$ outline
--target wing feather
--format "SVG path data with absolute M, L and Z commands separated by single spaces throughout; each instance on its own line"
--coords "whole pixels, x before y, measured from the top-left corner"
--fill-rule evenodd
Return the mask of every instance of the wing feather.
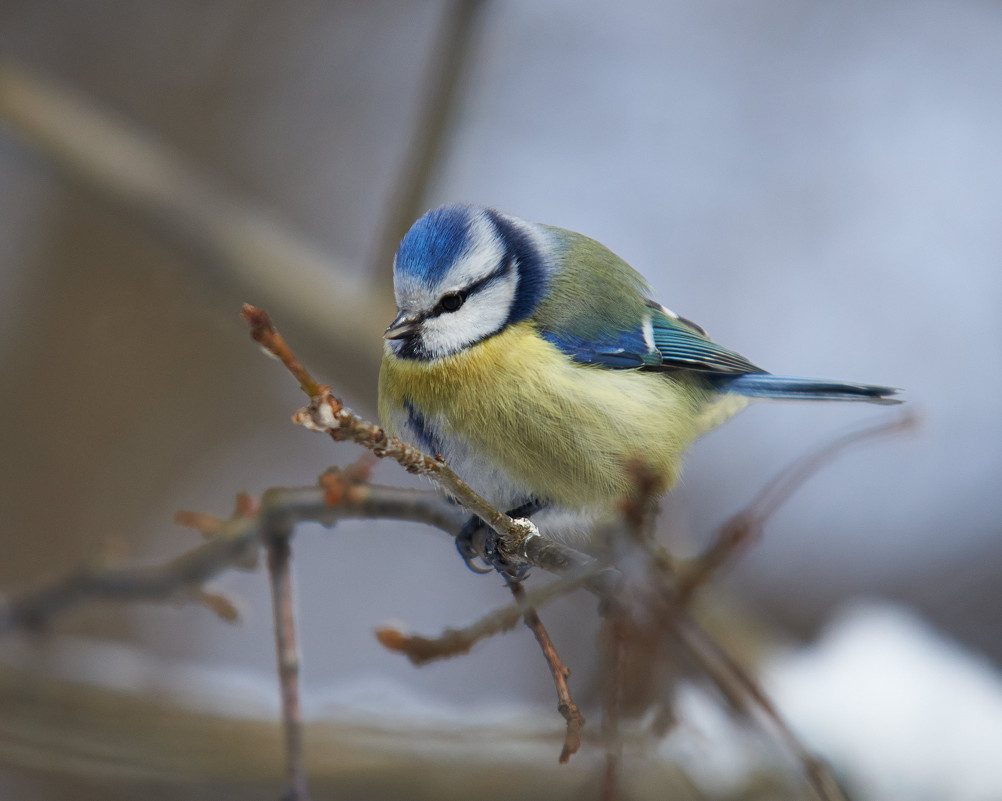
M 735 375 L 766 372 L 742 356 L 713 342 L 700 327 L 678 316 L 653 301 L 647 301 L 645 316 L 628 327 L 591 338 L 545 331 L 540 333 L 573 359 L 581 363 L 599 365 L 612 369 L 633 369 L 664 370 L 681 369 L 718 374 Z

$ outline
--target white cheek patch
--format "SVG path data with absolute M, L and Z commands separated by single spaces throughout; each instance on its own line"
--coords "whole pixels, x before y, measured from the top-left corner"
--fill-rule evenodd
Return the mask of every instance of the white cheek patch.
M 430 358 L 438 358 L 455 353 L 499 331 L 507 320 L 517 287 L 517 275 L 515 269 L 511 269 L 470 297 L 456 312 L 446 312 L 425 321 L 422 327 L 422 343 Z

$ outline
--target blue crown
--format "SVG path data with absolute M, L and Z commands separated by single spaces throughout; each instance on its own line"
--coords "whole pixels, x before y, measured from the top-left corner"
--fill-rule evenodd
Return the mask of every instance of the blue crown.
M 476 211 L 473 207 L 459 204 L 454 204 L 440 207 L 427 213 L 412 226 L 401 242 L 397 252 L 396 270 L 399 274 L 411 277 L 426 285 L 434 286 L 469 246 L 472 219 Z

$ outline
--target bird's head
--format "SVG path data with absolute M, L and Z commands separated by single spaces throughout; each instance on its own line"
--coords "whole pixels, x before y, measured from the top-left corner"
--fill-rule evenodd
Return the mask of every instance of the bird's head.
M 486 208 L 463 205 L 447 205 L 426 213 L 411 228 L 399 245 L 394 264 L 394 285 L 398 314 L 384 334 L 396 356 L 429 361 L 455 354 L 531 316 L 545 292 L 548 281 L 547 237 L 540 227 Z

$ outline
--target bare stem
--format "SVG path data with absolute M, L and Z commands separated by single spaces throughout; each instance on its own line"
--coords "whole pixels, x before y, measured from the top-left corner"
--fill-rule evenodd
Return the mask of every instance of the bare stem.
M 808 750 L 793 732 L 773 703 L 753 678 L 738 664 L 689 616 L 680 611 L 674 620 L 673 633 L 702 666 L 706 673 L 727 696 L 748 699 L 765 716 L 773 730 L 797 760 L 806 779 L 814 792 L 821 801 L 848 801 L 826 763 Z
M 514 603 L 494 610 L 464 628 L 448 628 L 438 637 L 427 637 L 411 634 L 392 626 L 386 626 L 376 630 L 376 635 L 382 645 L 388 649 L 405 655 L 414 664 L 419 666 L 435 660 L 449 658 L 469 652 L 476 643 L 483 639 L 514 628 L 527 612 L 535 609 L 580 587 L 591 588 L 598 576 L 608 576 L 606 570 L 595 559 L 586 564 L 539 588 L 528 591 L 523 590 Z
M 394 437 L 388 437 L 382 428 L 358 416 L 331 393 L 330 387 L 317 383 L 294 355 L 282 336 L 272 324 L 266 312 L 246 303 L 243 308 L 243 316 L 250 325 L 252 337 L 286 366 L 310 400 L 310 405 L 293 415 L 293 421 L 313 431 L 328 434 L 334 441 L 352 441 L 367 448 L 377 457 L 393 459 L 410 472 L 427 476 L 437 481 L 448 494 L 497 532 L 500 538 L 499 549 L 504 559 L 514 564 L 534 564 L 548 570 L 559 572 L 581 562 L 581 557 L 571 549 L 543 539 L 534 525 L 526 519 L 515 520 L 494 507 L 472 489 L 441 458 L 430 456 Z
M 679 592 L 681 602 L 686 603 L 698 588 L 707 582 L 713 574 L 733 559 L 750 544 L 760 539 L 766 522 L 804 483 L 849 447 L 880 436 L 900 433 L 914 428 L 918 421 L 913 413 L 905 412 L 895 419 L 852 431 L 806 454 L 785 468 L 764 487 L 751 503 L 721 526 L 714 541 L 706 551 L 690 563 L 680 575 Z
M 181 512 L 177 517 L 179 523 L 197 528 L 208 538 L 206 542 L 165 563 L 151 566 L 114 564 L 100 559 L 24 591 L 0 597 L 0 635 L 17 629 L 43 626 L 51 617 L 89 601 L 151 601 L 194 597 L 205 582 L 227 569 L 249 566 L 263 540 L 268 521 L 275 518 L 297 522 L 310 521 L 331 527 L 340 519 L 376 518 L 395 519 L 426 523 L 455 536 L 467 517 L 462 510 L 435 492 L 366 484 L 351 486 L 335 506 L 329 504 L 329 491 L 323 487 L 271 488 L 262 496 L 260 513 L 256 506 L 238 503 L 237 513 L 227 520 Z
M 98 560 L 24 592 L 6 597 L 0 596 L 0 635 L 16 629 L 42 626 L 52 617 L 85 601 L 98 599 L 119 601 L 164 600 L 180 596 L 199 587 L 219 572 L 241 562 L 256 549 L 259 542 L 259 529 L 256 519 L 240 518 L 225 523 L 219 534 L 204 544 L 174 559 L 160 565 L 123 567 Z
M 282 712 L 286 757 L 287 791 L 284 801 L 308 801 L 309 795 L 307 787 L 303 753 L 301 709 L 299 695 L 299 658 L 296 640 L 296 623 L 291 570 L 290 528 L 276 526 L 267 535 L 268 567 L 271 588 L 277 662 L 281 692 Z
M 581 732 L 585 722 L 585 718 L 572 698 L 567 681 L 570 675 L 570 671 L 560 658 L 550 637 L 535 608 L 527 608 L 522 616 L 525 624 L 533 633 L 542 650 L 553 678 L 558 695 L 558 710 L 565 720 L 567 725 L 564 745 L 559 758 L 561 764 L 567 763 L 572 755 L 579 750 L 581 743 Z M 517 602 L 524 605 L 527 593 L 521 583 L 509 582 L 510 589 Z

